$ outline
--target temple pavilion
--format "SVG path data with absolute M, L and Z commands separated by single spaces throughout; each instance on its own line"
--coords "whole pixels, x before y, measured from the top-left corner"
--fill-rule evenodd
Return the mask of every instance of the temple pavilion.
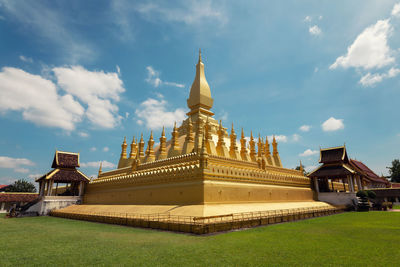
M 100 166 L 98 178 L 93 180 L 87 185 L 83 199 L 83 205 L 72 206 L 60 211 L 66 216 L 68 212 L 86 214 L 92 213 L 123 212 L 139 214 L 167 214 L 183 216 L 221 216 L 228 214 L 283 209 L 314 208 L 324 208 L 332 206 L 322 202 L 314 201 L 309 179 L 300 171 L 283 167 L 275 137 L 269 140 L 267 136 L 254 136 L 252 132 L 248 143 L 245 137 L 243 128 L 239 130 L 239 139 L 233 124 L 228 128 L 215 118 L 212 109 L 214 102 L 205 74 L 205 67 L 200 52 L 195 75 L 187 101 L 188 111 L 184 120 L 174 126 L 169 141 L 163 128 L 158 139 L 160 144 L 155 147 L 155 133 L 151 132 L 146 144 L 143 134 L 138 138 L 133 137 L 129 152 L 126 137 L 123 140 L 117 169 L 104 172 Z

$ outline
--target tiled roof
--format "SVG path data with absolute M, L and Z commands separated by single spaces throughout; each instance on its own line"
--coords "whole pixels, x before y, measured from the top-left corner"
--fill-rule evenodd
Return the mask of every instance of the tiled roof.
M 17 193 L 0 193 L 0 202 L 29 202 L 33 201 L 38 198 L 38 194 L 36 193 L 21 193 L 15 192 Z
M 87 182 L 91 180 L 81 172 L 80 171 L 75 169 L 76 168 L 70 169 L 66 169 L 56 168 L 58 169 L 54 169 L 36 180 L 37 183 L 41 180 L 46 179 L 50 179 L 55 181 L 53 182 L 66 183 L 78 181 L 82 181 Z
M 79 167 L 79 154 L 77 153 L 66 152 L 56 151 L 52 165 L 52 168 L 59 168 L 57 167 L 66 168 L 72 168 Z
M 0 190 L 2 190 L 9 186 L 10 185 L 0 185 Z
M 82 181 L 86 182 L 90 180 L 83 174 L 77 170 L 73 169 L 74 170 L 64 169 L 57 169 L 58 171 L 50 178 L 56 182 L 61 182 Z
M 362 162 L 356 160 L 350 159 L 350 164 L 360 171 L 362 172 L 362 174 L 372 181 L 384 183 L 388 183 L 389 182 L 385 179 L 380 177 L 376 174 Z
M 352 174 L 351 169 L 348 167 L 344 165 L 334 165 L 330 166 L 328 165 L 324 165 L 320 167 L 320 168 L 309 174 L 310 177 L 333 177 L 331 178 L 338 177 L 345 177 L 348 175 Z
M 322 149 L 320 152 L 320 163 L 331 163 L 342 162 L 347 163 L 348 161 L 347 154 L 344 146 L 342 147 L 330 148 L 326 149 Z

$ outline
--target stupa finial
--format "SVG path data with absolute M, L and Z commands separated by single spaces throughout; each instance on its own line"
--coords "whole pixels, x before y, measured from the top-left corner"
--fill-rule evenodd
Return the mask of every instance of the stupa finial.
M 191 111 L 187 115 L 195 114 L 199 112 L 209 116 L 215 115 L 210 111 L 213 105 L 213 100 L 211 96 L 211 91 L 205 76 L 204 67 L 201 56 L 201 50 L 199 50 L 199 57 L 198 62 L 196 66 L 196 74 L 193 82 L 191 88 L 189 97 L 187 100 L 187 104 Z
M 199 48 L 199 57 L 198 62 L 202 62 L 201 55 L 201 48 Z

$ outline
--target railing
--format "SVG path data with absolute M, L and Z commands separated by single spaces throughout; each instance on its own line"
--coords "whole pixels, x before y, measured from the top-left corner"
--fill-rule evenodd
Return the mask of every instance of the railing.
M 196 234 L 203 234 L 249 227 L 297 220 L 333 214 L 343 210 L 335 207 L 309 207 L 307 208 L 285 209 L 254 212 L 237 213 L 222 215 L 202 217 L 174 215 L 168 214 L 143 214 L 127 213 L 105 212 L 58 211 L 56 210 L 51 212 L 50 215 L 59 217 L 100 222 L 105 223 L 117 224 L 149 228 L 195 233 Z

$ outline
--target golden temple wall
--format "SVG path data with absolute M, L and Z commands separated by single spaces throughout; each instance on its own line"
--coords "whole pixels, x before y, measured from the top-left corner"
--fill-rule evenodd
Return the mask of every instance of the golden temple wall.
M 165 205 L 180 204 L 185 205 L 203 203 L 204 195 L 202 181 L 198 181 L 150 185 L 137 186 L 126 184 L 122 184 L 111 186 L 108 183 L 101 186 L 89 186 L 84 197 L 84 204 L 128 204 Z
M 112 171 L 108 175 L 89 183 L 84 198 L 84 204 L 140 204 L 153 205 L 157 204 L 168 205 L 172 204 L 179 205 L 214 203 L 235 203 L 268 202 L 306 201 L 314 199 L 308 178 L 301 175 L 299 171 L 270 166 L 265 169 L 260 169 L 257 163 L 214 156 L 202 156 L 195 153 L 140 165 L 136 171 L 127 168 L 123 169 L 126 173 Z

